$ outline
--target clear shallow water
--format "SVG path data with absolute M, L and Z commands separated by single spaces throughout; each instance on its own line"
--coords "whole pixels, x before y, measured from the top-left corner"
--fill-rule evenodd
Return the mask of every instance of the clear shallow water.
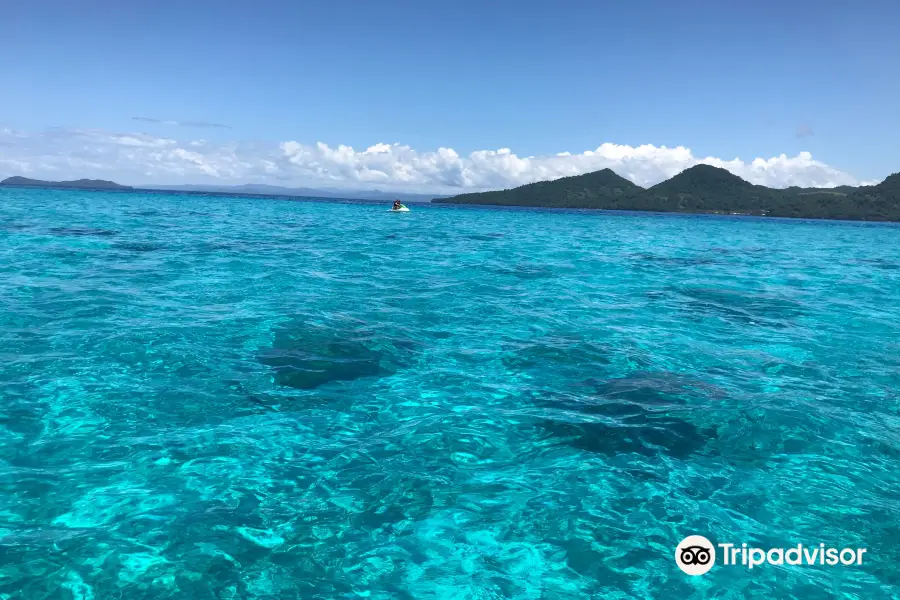
M 0 598 L 609 598 L 892 597 L 900 584 L 900 320 L 900 228 L 882 225 L 538 211 L 415 207 L 409 214 L 392 214 L 382 205 L 0 189 Z M 674 547 L 694 532 L 719 541 L 774 546 L 825 544 L 869 548 L 862 567 L 717 567 L 704 577 L 689 579 L 674 566 Z

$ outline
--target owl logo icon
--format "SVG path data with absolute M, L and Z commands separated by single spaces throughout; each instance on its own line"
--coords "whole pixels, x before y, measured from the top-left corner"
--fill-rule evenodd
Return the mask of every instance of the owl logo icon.
M 675 557 L 676 563 L 681 570 L 687 574 L 693 576 L 703 575 L 709 571 L 715 563 L 715 546 L 707 538 L 697 535 L 691 535 L 682 540 L 675 549 Z

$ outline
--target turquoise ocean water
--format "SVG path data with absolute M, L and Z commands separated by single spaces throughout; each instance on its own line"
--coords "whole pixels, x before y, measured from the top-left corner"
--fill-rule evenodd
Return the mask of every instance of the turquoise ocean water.
M 636 598 L 891 598 L 900 593 L 900 227 L 872 224 L 478 208 L 417 207 L 407 214 L 390 214 L 386 205 L 193 196 L 9 189 L 0 190 L 0 599 L 268 598 L 475 599 Z M 688 534 L 767 548 L 804 545 L 868 548 L 862 566 L 715 568 L 702 578 L 685 576 L 674 564 L 675 545 Z

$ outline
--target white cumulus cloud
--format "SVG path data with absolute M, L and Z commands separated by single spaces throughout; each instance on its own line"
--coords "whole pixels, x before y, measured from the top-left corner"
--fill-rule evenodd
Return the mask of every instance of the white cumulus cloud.
M 349 183 L 387 182 L 421 188 L 495 189 L 586 173 L 608 168 L 642 186 L 651 186 L 697 164 L 708 164 L 724 168 L 753 183 L 774 187 L 855 185 L 860 182 L 851 175 L 815 159 L 806 151 L 792 157 L 784 155 L 747 161 L 695 156 L 689 148 L 646 145 L 636 147 L 605 143 L 594 149 L 575 154 L 567 152 L 543 156 L 520 157 L 508 148 L 475 151 L 464 157 L 448 147 L 429 152 L 418 152 L 406 145 L 381 143 L 360 152 L 343 145 L 333 149 L 322 143 L 311 146 L 292 141 L 281 144 L 281 148 L 292 170 L 305 176 Z
M 633 146 L 604 143 L 595 148 L 576 152 L 567 151 L 539 156 L 520 156 L 508 148 L 479 150 L 463 155 L 451 148 L 420 151 L 403 144 L 380 142 L 359 150 L 347 145 L 285 141 L 274 145 L 239 142 L 225 144 L 196 139 L 180 140 L 141 133 L 123 133 L 89 129 L 54 129 L 41 132 L 22 132 L 3 127 L 0 131 L 0 176 L 22 175 L 53 178 L 101 177 L 132 184 L 214 183 L 219 184 L 264 183 L 287 185 L 445 193 L 505 188 L 608 168 L 646 188 L 699 163 L 722 167 L 751 182 L 772 187 L 828 187 L 866 183 L 841 170 L 817 160 L 808 152 L 750 159 L 697 156 L 688 148 L 647 145 Z

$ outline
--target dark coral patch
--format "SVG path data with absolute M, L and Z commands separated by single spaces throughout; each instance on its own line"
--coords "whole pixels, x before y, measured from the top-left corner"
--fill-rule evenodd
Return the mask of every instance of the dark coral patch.
M 278 385 L 304 390 L 311 390 L 333 382 L 348 381 L 370 377 L 380 377 L 392 374 L 395 369 L 395 362 L 389 354 L 376 348 L 376 343 L 372 336 L 366 333 L 321 327 L 307 327 L 296 325 L 277 330 L 273 345 L 262 350 L 256 359 L 270 367 L 274 372 L 275 380 Z

